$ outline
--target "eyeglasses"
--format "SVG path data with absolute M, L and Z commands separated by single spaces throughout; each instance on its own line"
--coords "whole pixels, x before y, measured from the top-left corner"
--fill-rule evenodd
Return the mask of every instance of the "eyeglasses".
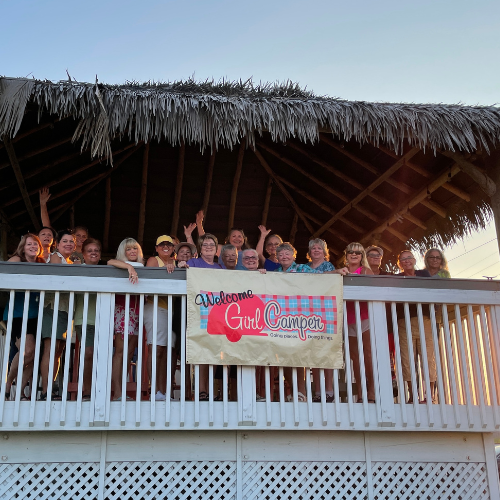
M 243 256 L 243 260 L 257 260 L 257 257 L 253 256 L 248 256 L 250 257 L 245 256 L 244 258 Z
M 375 258 L 381 258 L 382 256 L 378 253 L 370 253 L 366 255 L 368 256 L 366 257 Z
M 354 251 L 352 250 L 350 251 L 345 252 L 349 255 L 361 255 L 364 253 L 360 251 Z
M 411 257 L 400 258 L 399 261 L 402 262 L 413 260 L 416 259 L 413 256 Z
M 440 256 L 429 256 L 427 257 L 430 261 L 430 259 L 437 260 L 442 260 L 442 257 Z
M 172 243 L 168 242 L 161 242 L 161 243 L 156 246 L 163 247 L 167 247 L 165 246 L 171 247 L 175 246 Z
M 216 245 L 212 243 L 213 244 L 206 243 L 208 244 L 204 243 L 202 245 L 203 248 L 215 248 Z

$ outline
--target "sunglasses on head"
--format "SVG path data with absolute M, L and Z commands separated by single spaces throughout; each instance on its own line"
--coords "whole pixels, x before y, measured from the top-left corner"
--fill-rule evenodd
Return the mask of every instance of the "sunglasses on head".
M 349 255 L 361 255 L 364 253 L 361 251 L 357 251 L 352 250 L 345 252 Z

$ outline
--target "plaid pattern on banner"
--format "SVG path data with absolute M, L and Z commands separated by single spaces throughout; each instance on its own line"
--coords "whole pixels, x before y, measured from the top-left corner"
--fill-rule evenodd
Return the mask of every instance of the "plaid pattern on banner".
M 259 297 L 266 305 L 269 301 L 274 300 L 280 305 L 281 311 L 280 315 L 298 315 L 302 314 L 307 315 L 314 314 L 321 317 L 326 326 L 324 334 L 336 334 L 337 324 L 337 304 L 335 296 L 294 296 L 254 294 L 255 297 Z M 206 306 L 202 304 L 200 307 L 200 329 L 207 329 L 208 317 L 213 305 Z M 214 292 L 200 291 L 201 295 L 209 293 L 214 297 L 220 297 L 220 292 Z M 276 316 L 272 313 L 270 319 L 274 321 Z M 270 331 L 266 329 L 262 331 Z

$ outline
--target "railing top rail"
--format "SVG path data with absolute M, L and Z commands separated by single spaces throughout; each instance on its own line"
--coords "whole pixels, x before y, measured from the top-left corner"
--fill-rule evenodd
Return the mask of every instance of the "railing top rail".
M 352 286 L 361 287 L 420 289 L 449 290 L 447 289 L 495 292 L 500 292 L 500 280 L 444 279 L 434 279 L 415 277 L 381 276 L 363 276 L 354 275 L 344 277 L 343 284 L 346 287 Z M 0 262 L 0 274 L 38 275 L 43 276 L 62 276 L 116 278 L 122 278 L 127 276 L 127 271 L 104 265 L 90 266 L 55 264 L 51 265 L 9 262 Z M 171 274 L 167 273 L 164 268 L 136 268 L 140 279 L 169 280 L 186 280 L 186 273 L 185 269 L 177 269 Z

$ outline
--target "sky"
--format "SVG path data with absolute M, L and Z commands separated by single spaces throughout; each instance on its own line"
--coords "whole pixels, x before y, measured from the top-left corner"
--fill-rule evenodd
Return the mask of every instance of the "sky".
M 197 1 L 188 0 L 112 1 L 0 0 L 0 75 L 15 77 L 31 76 L 55 81 L 67 78 L 67 72 L 79 81 L 122 83 L 129 81 L 171 81 L 193 77 L 198 80 L 212 79 L 247 80 L 273 82 L 294 81 L 318 94 L 353 100 L 385 102 L 450 103 L 491 105 L 499 103 L 500 2 L 485 0 L 422 0 L 418 1 L 394 0 L 265 1 L 237 2 L 225 0 Z M 466 277 L 500 274 L 500 264 L 494 227 L 446 250 L 453 276 Z

